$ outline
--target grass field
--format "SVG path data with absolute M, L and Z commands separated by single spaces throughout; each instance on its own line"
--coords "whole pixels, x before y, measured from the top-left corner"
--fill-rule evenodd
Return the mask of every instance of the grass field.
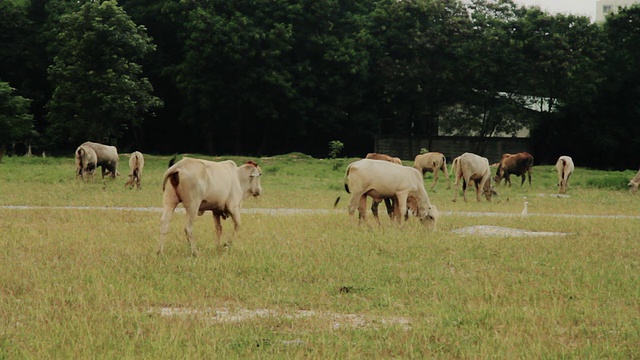
M 640 358 L 640 217 L 640 196 L 631 196 L 625 186 L 635 172 L 606 172 L 578 168 L 570 181 L 568 198 L 556 198 L 556 174 L 551 165 L 535 166 L 532 186 L 497 187 L 500 194 L 492 203 L 460 200 L 455 203 L 443 177 L 432 192 L 430 174 L 425 181 L 430 198 L 442 214 L 436 231 L 425 230 L 415 218 L 400 227 L 383 215 L 381 227 L 370 220 L 360 226 L 345 213 L 349 195 L 343 191 L 344 168 L 353 159 L 319 160 L 296 153 L 257 160 L 263 169 L 261 198 L 244 201 L 243 208 L 304 209 L 332 209 L 336 197 L 343 197 L 336 212 L 272 215 L 259 212 L 242 214 L 243 228 L 233 237 L 231 220 L 224 221 L 224 241 L 233 243 L 223 249 L 216 248 L 212 218 L 209 212 L 195 221 L 194 232 L 200 257 L 192 258 L 183 231 L 184 213 L 175 213 L 163 256 L 155 255 L 162 194 L 160 182 L 170 156 L 146 156 L 142 191 L 124 189 L 128 158 L 121 156 L 120 179 L 85 183 L 75 179 L 73 159 L 5 157 L 0 165 L 0 287 L 0 358 L 386 358 Z M 534 231 L 558 231 L 572 235 L 539 237 L 460 235 L 450 231 L 473 225 L 494 225 Z M 525 196 L 529 204 L 529 218 L 519 218 Z M 469 216 L 471 212 L 510 214 L 514 216 Z M 229 157 L 239 163 L 249 158 Z M 18 205 L 36 208 L 10 208 Z

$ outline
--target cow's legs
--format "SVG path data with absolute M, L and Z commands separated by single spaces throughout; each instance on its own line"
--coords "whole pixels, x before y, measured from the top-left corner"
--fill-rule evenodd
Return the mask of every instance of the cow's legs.
M 380 203 L 380 202 L 373 199 L 371 207 L 372 215 L 379 225 L 380 223 L 380 222 L 378 214 L 378 207 Z
M 447 168 L 445 163 L 444 162 L 441 169 L 447 181 L 447 189 L 450 189 L 451 187 L 451 182 L 450 177 L 448 173 Z
M 193 235 L 193 224 L 196 212 L 189 211 L 189 209 L 185 209 L 187 210 L 187 216 L 184 229 L 185 234 L 191 250 L 191 252 L 193 256 L 197 256 L 197 251 Z
M 406 193 L 397 193 L 394 199 L 396 203 L 397 207 L 396 220 L 397 218 L 398 223 L 402 223 L 402 220 L 404 216 L 407 212 L 407 200 L 408 194 Z
M 358 206 L 359 219 L 364 221 L 366 218 L 366 202 L 367 196 L 366 194 L 362 194 L 359 199 Z
M 221 214 L 219 213 L 213 212 L 214 225 L 215 227 L 216 233 L 216 237 L 218 248 L 222 247 L 221 246 L 222 227 L 221 220 Z
M 348 210 L 349 215 L 353 215 L 354 214 L 356 209 L 358 209 L 359 213 L 359 217 L 362 218 L 364 211 L 364 207 L 366 207 L 366 194 L 365 196 L 363 192 L 359 192 L 357 193 L 353 193 L 349 203 Z M 363 208 L 361 210 L 360 208 L 361 204 Z
M 436 185 L 438 180 L 438 173 L 439 169 L 435 168 L 434 167 L 433 175 L 434 173 L 434 178 L 433 183 L 431 187 L 432 190 Z
M 165 203 L 160 221 L 160 235 L 158 240 L 158 244 L 157 253 L 162 255 L 165 241 L 166 234 L 168 233 L 170 222 L 174 211 L 177 205 L 177 201 L 175 204 L 171 203 L 169 204 Z

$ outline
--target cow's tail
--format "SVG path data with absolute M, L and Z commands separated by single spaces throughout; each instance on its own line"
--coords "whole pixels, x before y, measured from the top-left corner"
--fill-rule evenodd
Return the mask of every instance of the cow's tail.
M 170 160 L 168 164 L 168 168 L 172 167 L 175 163 L 177 158 L 177 154 L 178 153 L 174 154 L 172 158 Z
M 460 163 L 459 165 L 460 159 L 457 157 L 452 161 L 451 172 L 453 175 L 454 173 L 455 179 L 454 185 L 458 186 L 458 179 L 459 181 L 458 173 L 460 165 Z
M 561 176 L 562 180 L 560 181 L 564 181 L 565 177 L 566 169 L 567 164 L 565 159 L 561 159 L 562 163 L 562 169 Z
M 350 192 L 348 184 L 348 177 L 350 169 L 350 167 L 347 167 L 346 174 L 345 172 L 344 185 L 345 190 L 347 193 L 351 193 Z M 336 203 L 337 205 L 337 202 Z
M 163 179 L 162 186 L 163 191 L 164 191 L 166 187 L 167 179 L 171 184 L 174 189 L 176 189 L 177 188 L 180 182 L 179 171 L 178 169 L 166 173 Z
M 441 170 L 443 171 L 444 175 L 448 180 L 449 178 L 449 172 L 448 174 L 447 167 L 446 158 L 443 154 L 442 159 L 442 163 Z
M 75 160 L 77 168 L 77 172 L 76 175 L 78 176 L 82 176 L 83 170 L 84 172 L 82 158 L 83 158 L 84 150 L 83 148 L 78 148 L 75 155 Z

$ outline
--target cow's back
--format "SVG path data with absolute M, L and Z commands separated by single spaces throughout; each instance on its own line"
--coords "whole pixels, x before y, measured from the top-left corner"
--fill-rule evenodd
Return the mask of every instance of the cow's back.
M 97 165 L 101 166 L 105 164 L 117 164 L 119 158 L 118 153 L 116 147 L 102 144 L 93 142 L 87 141 L 80 146 L 86 146 L 91 148 L 95 151 L 97 159 Z
M 472 153 L 463 153 L 458 159 L 460 171 L 467 177 L 473 179 L 477 178 L 481 178 L 485 176 L 490 173 L 490 169 L 488 159 Z
M 179 197 L 183 202 L 192 201 L 205 202 L 212 206 L 222 207 L 226 203 L 239 203 L 242 196 L 236 173 L 237 165 L 232 161 L 216 162 L 185 157 L 168 169 L 165 174 L 163 182 L 163 189 L 166 185 L 167 180 L 170 180 L 172 186 L 175 190 Z
M 394 192 L 404 188 L 416 190 L 417 184 L 423 184 L 420 172 L 414 168 L 396 164 L 391 162 L 368 159 L 362 159 L 349 165 L 347 171 L 347 175 L 349 179 L 349 188 L 353 191 L 354 188 L 361 190 L 375 189 L 381 192 Z

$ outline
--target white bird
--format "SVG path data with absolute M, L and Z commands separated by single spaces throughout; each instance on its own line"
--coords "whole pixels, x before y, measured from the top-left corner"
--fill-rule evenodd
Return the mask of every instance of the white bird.
M 521 213 L 521 217 L 525 217 L 529 214 L 528 213 L 527 207 L 528 203 L 526 200 L 524 203 L 524 207 Z

